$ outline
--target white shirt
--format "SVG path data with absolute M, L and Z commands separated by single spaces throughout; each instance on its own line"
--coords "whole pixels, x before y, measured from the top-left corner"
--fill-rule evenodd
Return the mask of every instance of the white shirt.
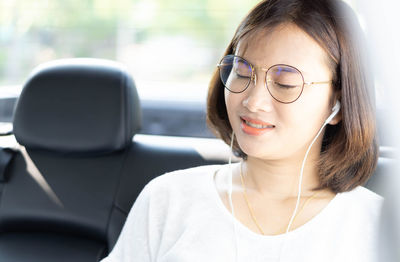
M 159 176 L 148 183 L 139 195 L 128 216 L 119 238 L 111 253 L 100 262 L 194 262 L 199 261 L 234 262 L 236 250 L 233 224 L 235 222 L 238 240 L 238 262 L 278 261 L 279 251 L 282 246 L 280 262 L 297 261 L 367 262 L 376 260 L 379 219 L 383 198 L 370 190 L 360 186 L 351 191 L 337 194 L 322 211 L 305 224 L 285 235 L 266 236 L 258 234 L 250 230 L 232 215 L 222 202 L 214 182 L 213 176 L 216 171 L 227 166 L 204 166 L 176 171 Z

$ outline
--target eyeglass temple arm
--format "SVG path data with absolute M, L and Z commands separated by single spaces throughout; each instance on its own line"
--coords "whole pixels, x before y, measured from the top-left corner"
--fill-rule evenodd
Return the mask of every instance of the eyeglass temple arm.
M 305 85 L 320 84 L 326 84 L 334 82 L 331 80 L 330 81 L 326 81 L 312 82 L 304 82 Z

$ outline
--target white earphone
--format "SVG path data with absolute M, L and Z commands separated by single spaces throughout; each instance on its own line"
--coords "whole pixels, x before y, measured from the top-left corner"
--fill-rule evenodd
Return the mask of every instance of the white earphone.
M 339 100 L 336 100 L 336 102 L 333 108 L 332 107 L 332 112 L 329 117 L 325 120 L 325 124 L 328 124 L 337 114 L 340 110 L 341 106 L 341 104 Z

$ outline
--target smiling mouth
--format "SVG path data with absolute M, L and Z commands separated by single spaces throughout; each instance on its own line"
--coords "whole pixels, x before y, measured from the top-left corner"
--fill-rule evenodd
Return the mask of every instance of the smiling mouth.
M 241 130 L 245 133 L 249 135 L 253 135 L 258 136 L 270 131 L 272 131 L 275 127 L 276 126 L 266 122 L 263 122 L 258 120 L 250 119 L 246 117 L 241 117 Z
M 265 125 L 252 122 L 248 121 L 249 120 L 242 119 L 246 124 L 247 125 L 252 127 L 255 128 L 259 129 L 272 128 L 275 126 L 273 125 L 265 124 L 267 125 Z
M 241 117 L 239 118 L 243 121 L 242 122 L 251 127 L 259 129 L 273 128 L 276 126 L 270 123 L 264 122 L 259 120 L 251 119 L 247 117 Z

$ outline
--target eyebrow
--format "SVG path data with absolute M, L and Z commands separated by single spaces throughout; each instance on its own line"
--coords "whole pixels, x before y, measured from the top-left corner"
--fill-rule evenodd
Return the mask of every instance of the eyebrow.
M 299 67 L 289 64 L 285 63 L 276 63 L 269 66 L 263 65 L 265 66 L 261 66 L 255 65 L 255 64 L 251 62 L 247 59 L 243 57 L 245 59 L 256 68 L 267 69 L 273 67 L 271 66 L 280 65 L 284 65 L 293 67 L 299 71 L 300 71 L 300 73 L 304 76 L 309 76 L 309 73 L 300 69 Z M 291 70 L 292 71 L 286 70 L 284 71 L 289 72 L 294 72 Z
M 284 63 L 277 63 L 273 64 L 270 66 L 264 66 L 266 65 L 259 66 L 252 62 L 247 58 L 245 57 L 245 53 L 246 53 L 248 46 L 248 42 L 244 43 L 244 47 L 242 51 L 242 52 L 239 53 L 239 46 L 235 47 L 237 48 L 234 53 L 234 54 L 243 58 L 256 68 L 261 68 L 266 69 L 271 67 L 274 65 L 282 64 L 284 65 L 288 65 L 294 67 L 298 70 L 300 71 L 304 78 L 305 78 L 310 75 L 307 71 L 305 71 L 296 66 Z

